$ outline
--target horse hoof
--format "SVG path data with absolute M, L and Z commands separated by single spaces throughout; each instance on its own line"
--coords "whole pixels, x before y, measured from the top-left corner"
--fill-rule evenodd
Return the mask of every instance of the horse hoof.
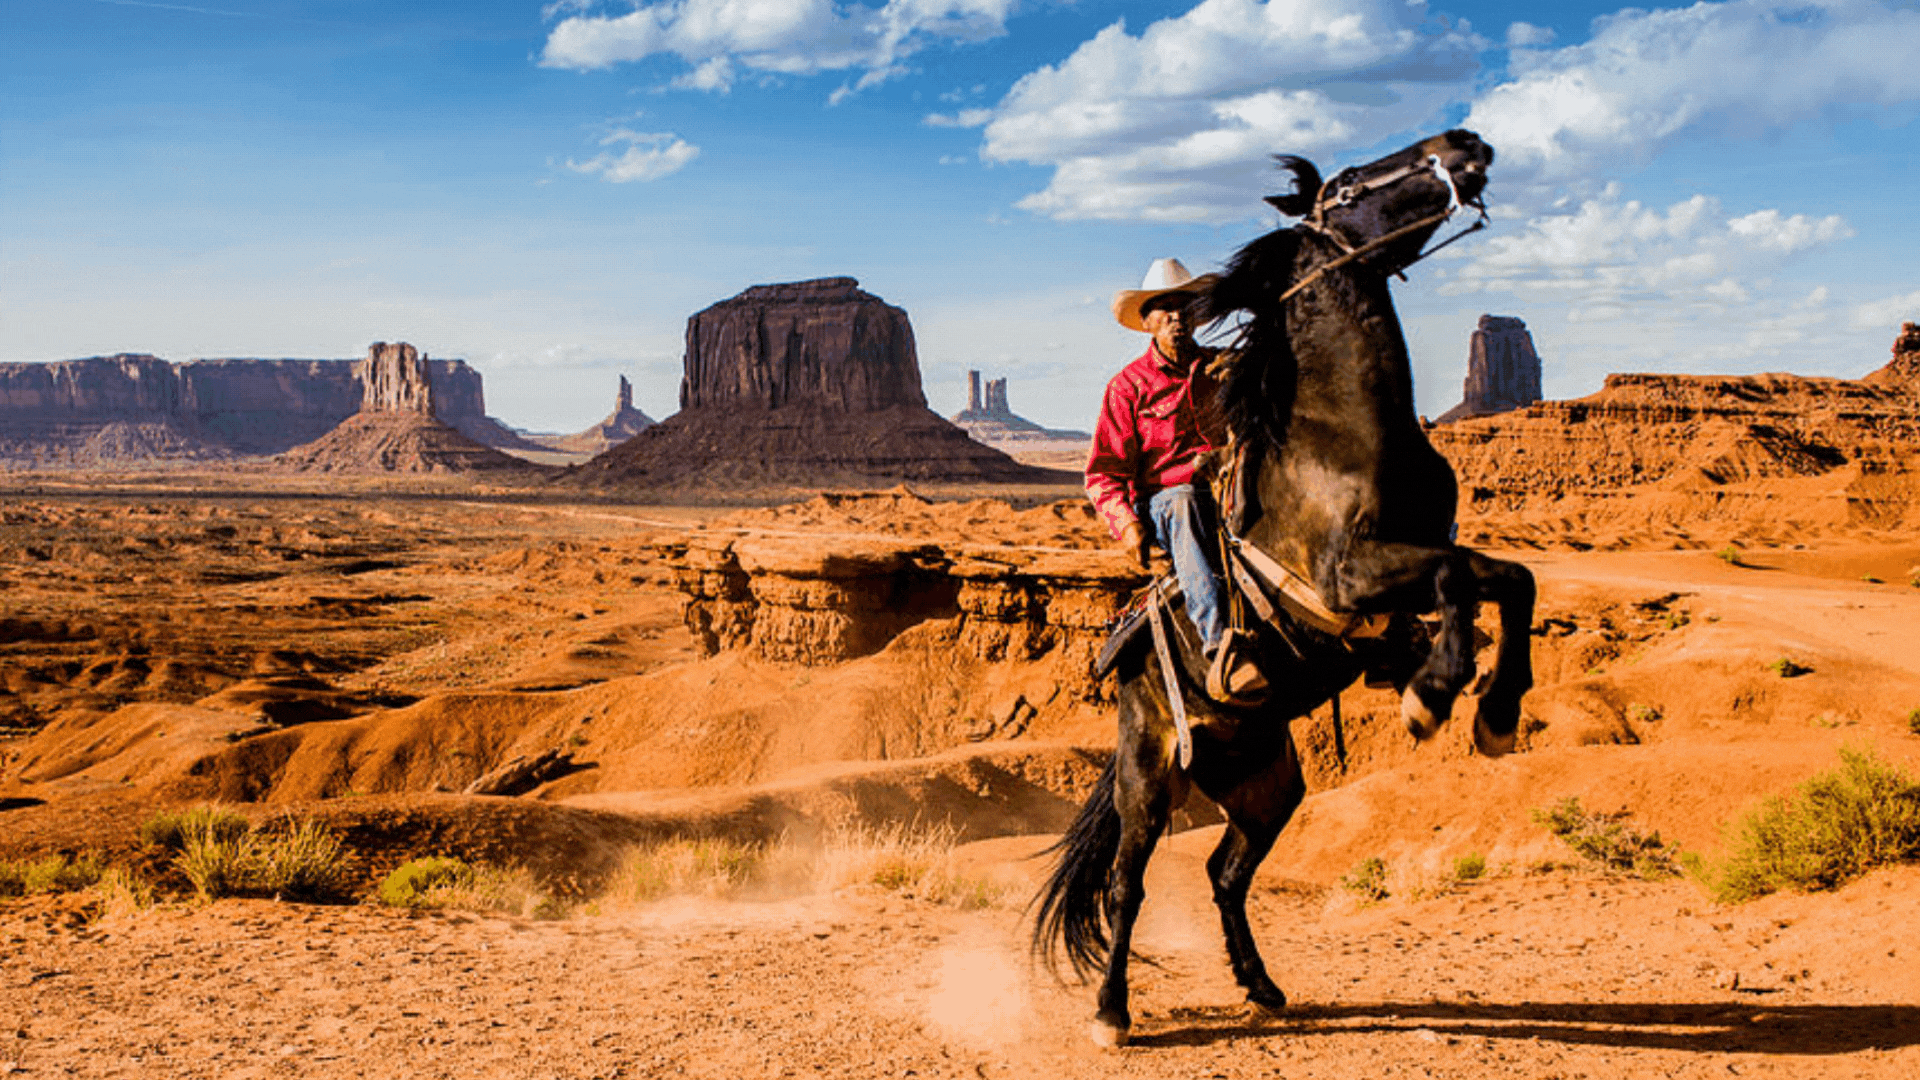
M 1285 995 L 1276 990 L 1273 996 L 1249 996 L 1246 1006 L 1250 1018 L 1257 1020 L 1268 1020 L 1280 1018 L 1284 1013 L 1286 1005 Z
M 1096 1018 L 1090 1025 L 1089 1032 L 1094 1043 L 1103 1049 L 1118 1049 L 1126 1046 L 1129 1039 L 1129 1028 Z
M 1493 732 L 1483 720 L 1477 718 L 1474 727 L 1474 743 L 1476 750 L 1480 755 L 1490 758 L 1502 757 L 1514 750 L 1517 742 L 1517 732 L 1509 732 L 1503 735 Z
M 1414 689 L 1410 687 L 1402 693 L 1401 714 L 1406 727 L 1416 740 L 1423 741 L 1433 736 L 1438 730 L 1442 721 L 1421 699 Z

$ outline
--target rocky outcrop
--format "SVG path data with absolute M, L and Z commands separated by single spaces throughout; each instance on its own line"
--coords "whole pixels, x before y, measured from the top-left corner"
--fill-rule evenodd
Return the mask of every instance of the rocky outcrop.
M 1892 346 L 1892 358 L 1887 364 L 1864 377 L 1862 381 L 1876 385 L 1908 389 L 1920 396 L 1920 324 L 1906 322 Z
M 670 489 L 780 489 L 911 481 L 1036 481 L 1048 475 L 976 442 L 926 407 L 907 313 L 859 289 L 853 278 L 828 278 L 791 284 L 758 286 L 693 315 L 688 322 L 680 411 L 568 474 L 569 484 L 658 495 Z
M 482 444 L 435 418 L 435 395 L 428 359 L 407 343 L 374 343 L 356 371 L 363 392 L 361 409 L 318 440 L 286 451 L 276 462 L 300 472 L 364 472 L 453 473 L 533 469 L 528 463 Z
M 120 460 L 273 455 L 318 438 L 358 411 L 366 393 L 356 369 L 363 361 L 238 358 L 195 359 L 178 365 L 143 353 L 58 362 L 0 364 L 0 460 L 37 464 L 108 464 Z M 439 419 L 484 444 L 513 449 L 538 449 L 486 415 L 481 374 L 460 359 L 427 361 L 429 390 Z
M 556 450 L 595 454 L 602 453 L 653 426 L 656 422 L 633 405 L 631 383 L 622 374 L 619 378 L 618 393 L 615 410 L 601 422 L 577 434 L 560 436 L 531 436 L 531 440 L 544 447 Z
M 1468 372 L 1464 384 L 1463 401 L 1440 416 L 1437 422 L 1446 423 L 1473 416 L 1490 415 L 1512 410 L 1541 400 L 1541 362 L 1524 322 L 1517 318 L 1483 314 L 1470 340 Z
M 981 373 L 975 370 L 968 373 L 969 391 L 967 408 L 951 417 L 952 422 L 967 431 L 970 437 L 987 445 L 1023 447 L 1038 442 L 1088 442 L 1092 435 L 1081 430 L 1048 429 L 1013 413 L 1008 402 L 1006 378 L 987 380 L 982 388 Z
M 1541 402 L 1497 416 L 1471 418 L 1428 429 L 1429 439 L 1453 464 L 1461 485 L 1461 542 L 1589 547 L 1787 542 L 1807 535 L 1868 534 L 1920 528 L 1920 394 L 1899 367 L 1911 349 L 1866 380 L 1811 378 L 1780 374 L 1746 376 L 1612 375 L 1595 395 L 1571 401 Z
M 816 537 L 694 537 L 662 548 L 678 589 L 685 595 L 684 618 L 703 654 L 740 649 L 764 659 L 818 667 L 876 653 L 916 626 L 931 624 L 944 644 L 978 661 L 1043 661 L 1055 667 L 1065 683 L 1088 695 L 1097 691 L 1086 675 L 1105 637 L 1105 626 L 1146 578 L 1123 557 L 1107 551 L 1016 551 L 984 545 L 875 540 L 835 540 L 827 551 Z

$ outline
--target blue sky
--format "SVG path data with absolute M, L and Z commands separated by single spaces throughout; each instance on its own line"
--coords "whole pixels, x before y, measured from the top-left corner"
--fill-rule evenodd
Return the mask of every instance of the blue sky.
M 685 317 L 752 284 L 846 273 L 913 316 L 930 403 L 944 413 L 960 407 L 967 368 L 1009 378 L 1014 410 L 1050 425 L 1088 427 L 1103 381 L 1141 346 L 1106 311 L 1113 290 L 1134 286 L 1154 256 L 1177 255 L 1199 272 L 1278 222 L 1258 199 L 1276 186 L 1268 155 L 1304 152 L 1329 173 L 1453 124 L 1475 127 L 1498 149 L 1489 193 L 1497 226 L 1416 269 L 1396 291 L 1413 350 L 1421 410 L 1437 414 L 1458 399 L 1469 332 L 1482 312 L 1526 318 L 1545 360 L 1549 396 L 1585 395 L 1611 370 L 1773 371 L 1856 376 L 1882 363 L 1900 320 L 1919 320 L 1920 5 L 1908 0 L 1713 3 L 1637 10 L 1608 4 L 1343 0 L 1122 3 L 1109 0 L 679 0 L 675 3 L 358 0 L 0 0 L 0 360 L 50 360 L 128 350 L 167 356 L 354 357 L 372 340 L 408 340 L 436 356 L 464 356 L 486 374 L 490 412 L 522 428 L 576 431 L 607 413 L 620 372 L 656 418 L 675 409 Z

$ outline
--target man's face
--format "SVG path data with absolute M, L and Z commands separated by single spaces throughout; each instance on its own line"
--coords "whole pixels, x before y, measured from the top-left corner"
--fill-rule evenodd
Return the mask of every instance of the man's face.
M 1183 295 L 1152 301 L 1142 313 L 1142 324 L 1153 339 L 1162 357 L 1178 362 L 1188 359 L 1193 345 L 1190 323 L 1186 311 L 1186 305 L 1190 298 Z

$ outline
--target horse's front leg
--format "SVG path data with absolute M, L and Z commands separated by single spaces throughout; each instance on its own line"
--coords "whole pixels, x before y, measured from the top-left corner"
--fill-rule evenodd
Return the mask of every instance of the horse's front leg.
M 1440 624 L 1427 659 L 1413 674 L 1402 695 L 1402 717 L 1410 732 L 1420 741 L 1432 736 L 1449 717 L 1455 700 L 1475 674 L 1472 629 L 1478 591 L 1468 552 L 1457 547 L 1433 548 L 1402 544 L 1356 542 L 1318 584 L 1334 609 L 1361 613 L 1437 611 Z
M 1531 662 L 1531 631 L 1536 586 L 1530 570 L 1518 563 L 1469 552 L 1469 563 L 1477 583 L 1479 597 L 1499 605 L 1501 634 L 1492 677 L 1478 704 L 1474 735 L 1476 748 L 1485 756 L 1498 757 L 1514 749 L 1519 721 L 1521 697 L 1533 686 Z
M 1127 974 L 1131 937 L 1144 897 L 1144 873 L 1158 840 L 1168 826 L 1177 788 L 1184 792 L 1183 778 L 1174 769 L 1170 713 L 1159 718 L 1144 738 L 1125 738 L 1125 716 L 1115 782 L 1115 802 L 1121 821 L 1121 835 L 1109 882 L 1108 917 L 1112 947 L 1097 997 L 1098 1010 L 1090 1032 L 1095 1042 L 1104 1047 L 1125 1046 L 1131 1027 Z

